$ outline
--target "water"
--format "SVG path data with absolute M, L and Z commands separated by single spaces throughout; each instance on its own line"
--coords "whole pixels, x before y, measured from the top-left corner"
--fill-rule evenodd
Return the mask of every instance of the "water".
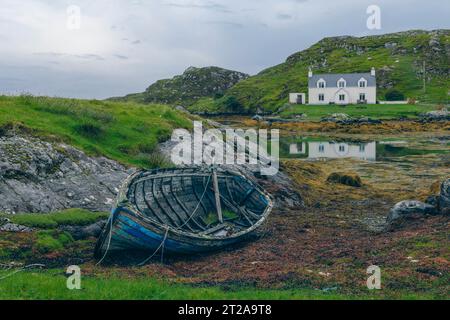
M 449 149 L 431 149 L 424 147 L 415 147 L 409 146 L 408 142 L 404 141 L 378 141 L 364 142 L 342 141 L 311 140 L 303 139 L 284 139 L 282 138 L 280 142 L 280 154 L 282 158 L 294 158 L 314 160 L 348 158 L 369 161 L 387 160 L 391 158 L 395 158 L 418 155 L 435 154 L 449 153 Z

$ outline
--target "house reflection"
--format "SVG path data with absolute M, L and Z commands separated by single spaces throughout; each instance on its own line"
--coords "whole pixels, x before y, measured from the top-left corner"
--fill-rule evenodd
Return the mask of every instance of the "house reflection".
M 363 160 L 372 161 L 376 161 L 376 142 L 364 143 L 327 142 L 323 141 L 316 142 L 304 142 L 291 144 L 289 148 L 291 155 L 307 155 L 307 159 L 321 159 L 352 158 Z

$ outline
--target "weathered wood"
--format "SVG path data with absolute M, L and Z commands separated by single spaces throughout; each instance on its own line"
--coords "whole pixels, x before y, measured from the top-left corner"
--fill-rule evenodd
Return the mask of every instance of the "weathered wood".
M 215 200 L 216 208 L 218 216 L 218 219 L 220 223 L 223 223 L 222 207 L 221 206 L 220 193 L 218 181 L 217 173 L 215 169 L 213 169 L 213 174 L 212 172 L 213 178 L 213 184 L 214 188 Z
M 109 250 L 117 250 L 138 249 L 155 250 L 161 247 L 161 241 L 165 241 L 165 249 L 170 252 L 179 253 L 190 253 L 214 250 L 239 241 L 247 236 L 263 223 L 269 214 L 273 205 L 269 195 L 258 186 L 238 173 L 219 169 L 215 175 L 209 168 L 179 168 L 155 170 L 147 172 L 139 172 L 129 177 L 120 191 L 116 207 L 100 237 L 96 247 L 96 257 L 102 256 Z M 224 219 L 223 210 L 236 212 L 237 217 L 230 219 Z M 209 214 L 217 211 L 218 220 L 207 222 Z M 219 232 L 225 228 L 226 232 Z

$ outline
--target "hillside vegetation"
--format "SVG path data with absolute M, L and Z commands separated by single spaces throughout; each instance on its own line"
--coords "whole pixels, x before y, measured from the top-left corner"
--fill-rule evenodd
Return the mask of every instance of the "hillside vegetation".
M 326 38 L 306 50 L 293 54 L 283 63 L 267 69 L 252 77 L 240 82 L 227 91 L 226 95 L 218 99 L 203 99 L 193 106 L 191 110 L 200 111 L 230 111 L 237 112 L 274 111 L 288 102 L 288 93 L 293 92 L 307 92 L 308 68 L 311 67 L 315 73 L 338 73 L 369 72 L 372 66 L 377 69 L 378 100 L 385 100 L 385 93 L 394 89 L 399 91 L 409 98 L 431 103 L 448 103 L 448 92 L 450 87 L 449 66 L 450 40 L 450 30 L 437 30 L 435 31 L 411 31 L 375 36 L 370 36 L 358 38 L 349 36 Z M 425 77 L 425 91 L 423 84 Z
M 126 103 L 84 100 L 26 96 L 12 97 L 0 96 L 0 137 L 7 131 L 22 130 L 42 137 L 60 140 L 79 148 L 91 155 L 102 155 L 125 164 L 130 164 L 145 167 L 160 166 L 162 160 L 158 155 L 156 148 L 158 143 L 169 139 L 173 130 L 177 128 L 190 128 L 191 122 L 185 114 L 163 105 L 142 105 L 134 103 Z
M 200 68 L 190 67 L 182 74 L 169 79 L 160 80 L 153 84 L 143 93 L 132 94 L 121 98 L 112 98 L 109 100 L 118 101 L 133 101 L 143 103 L 152 103 L 175 104 L 186 106 L 190 106 L 200 99 L 207 97 L 211 98 L 222 96 L 226 90 L 242 80 L 248 78 L 248 75 L 240 72 L 225 69 L 217 67 L 208 67 Z

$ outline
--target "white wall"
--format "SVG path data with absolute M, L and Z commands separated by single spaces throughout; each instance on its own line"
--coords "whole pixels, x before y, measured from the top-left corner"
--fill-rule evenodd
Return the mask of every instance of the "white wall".
M 309 95 L 308 99 L 309 104 L 317 105 L 324 104 L 328 104 L 331 102 L 338 104 L 340 103 L 336 97 L 336 93 L 343 88 L 348 95 L 348 100 L 343 103 L 350 104 L 356 104 L 359 99 L 359 93 L 366 93 L 366 99 L 368 104 L 376 104 L 376 87 L 366 87 L 364 88 L 354 87 L 338 88 L 332 87 L 334 88 L 309 88 Z M 322 92 L 325 96 L 324 101 L 319 101 L 319 96 Z
M 360 144 L 337 143 L 323 142 L 309 142 L 309 152 L 308 156 L 310 159 L 331 158 L 333 159 L 338 158 L 355 158 L 363 160 L 376 160 L 376 142 L 367 143 L 363 143 L 364 147 L 364 151 L 360 149 Z M 324 146 L 323 147 L 323 152 L 320 151 L 320 145 Z M 339 150 L 341 146 L 343 150 Z
M 289 102 L 292 104 L 298 104 L 297 100 L 300 96 L 302 99 L 302 103 L 300 104 L 306 104 L 306 94 L 304 93 L 290 93 L 289 96 Z

